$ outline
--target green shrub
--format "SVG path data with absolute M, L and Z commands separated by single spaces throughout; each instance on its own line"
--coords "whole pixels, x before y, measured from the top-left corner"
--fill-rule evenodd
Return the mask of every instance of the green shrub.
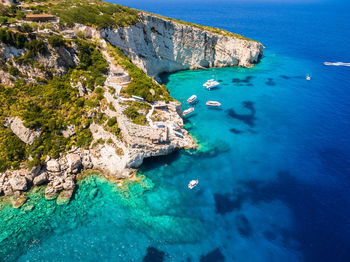
M 19 49 L 22 49 L 28 41 L 25 35 L 21 33 L 14 32 L 6 28 L 0 28 L 0 41 L 4 43 L 15 47 Z
M 108 119 L 107 124 L 107 126 L 111 127 L 115 125 L 117 122 L 117 118 L 115 117 L 111 117 L 113 118 Z
M 116 111 L 116 110 L 112 103 L 108 103 L 110 104 L 108 106 L 110 110 L 115 111 Z
M 133 123 L 141 125 L 143 125 L 147 124 L 147 120 L 145 115 L 139 113 L 135 107 L 129 106 L 129 107 L 125 109 L 123 113 L 130 119 L 131 119 Z
M 60 1 L 62 2 L 54 7 L 54 12 L 60 17 L 60 21 L 65 24 L 72 26 L 76 23 L 84 24 L 91 26 L 95 26 L 100 29 L 105 28 L 109 26 L 127 26 L 131 24 L 135 24 L 138 20 L 137 11 L 123 6 L 108 3 L 99 1 L 95 1 L 93 5 L 88 5 L 82 1 L 76 1 L 74 7 L 71 6 L 68 1 Z
M 60 47 L 65 45 L 65 42 L 63 38 L 59 36 L 55 35 L 48 37 L 49 44 L 53 47 Z
M 78 147 L 87 148 L 89 147 L 93 139 L 92 134 L 89 129 L 84 129 L 84 130 L 78 133 L 77 136 L 77 142 L 76 144 Z
M 23 23 L 19 28 L 19 31 L 26 33 L 31 33 L 33 31 L 32 27 L 28 24 L 27 23 Z
M 125 91 L 130 96 L 134 95 L 139 96 L 143 98 L 148 102 L 152 102 L 156 100 L 161 100 L 161 95 L 166 102 L 172 100 L 169 93 L 168 89 L 164 86 L 158 85 L 157 83 L 153 82 L 151 78 L 146 75 L 142 70 L 132 63 L 130 59 L 125 56 L 119 48 L 110 46 L 109 44 L 108 48 L 109 52 L 113 54 L 113 56 L 117 62 L 119 64 L 128 71 L 132 79 L 131 83 L 127 87 Z M 150 89 L 152 89 L 156 92 L 154 96 L 151 94 Z
M 18 168 L 21 161 L 23 161 L 25 157 L 25 143 L 23 142 L 15 135 L 9 130 L 5 129 L 1 126 L 0 129 L 0 149 L 1 147 L 0 156 L 0 172 L 4 172 L 7 169 L 11 167 Z
M 10 66 L 8 72 L 9 70 L 9 72 L 12 76 L 16 76 L 20 75 L 20 71 L 15 67 L 14 66 Z

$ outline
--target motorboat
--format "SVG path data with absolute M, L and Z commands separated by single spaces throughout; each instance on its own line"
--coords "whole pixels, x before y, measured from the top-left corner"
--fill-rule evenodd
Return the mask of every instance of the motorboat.
M 183 116 L 185 116 L 193 112 L 194 110 L 194 108 L 192 107 L 183 111 Z
M 308 75 L 307 74 L 306 80 L 309 81 L 311 80 L 311 77 Z
M 220 84 L 219 82 L 214 80 L 215 79 L 211 79 L 209 80 L 202 85 L 208 90 L 210 90 L 219 86 Z
M 191 180 L 188 185 L 189 190 L 190 189 L 194 189 L 193 188 L 198 185 L 199 181 L 197 180 Z
M 206 104 L 207 106 L 220 107 L 221 105 L 221 103 L 216 101 L 207 101 Z
M 338 62 L 333 62 L 335 63 L 331 62 L 324 62 L 324 65 L 331 66 L 346 66 L 350 67 L 350 63 Z
M 193 95 L 187 99 L 187 103 L 191 104 L 192 103 L 197 99 L 197 96 L 195 95 Z

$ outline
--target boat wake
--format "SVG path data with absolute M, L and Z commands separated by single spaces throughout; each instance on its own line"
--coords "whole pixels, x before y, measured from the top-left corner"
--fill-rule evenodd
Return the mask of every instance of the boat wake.
M 324 62 L 324 65 L 331 66 L 345 66 L 350 67 L 350 63 L 338 62 L 333 62 L 335 63 L 331 62 Z

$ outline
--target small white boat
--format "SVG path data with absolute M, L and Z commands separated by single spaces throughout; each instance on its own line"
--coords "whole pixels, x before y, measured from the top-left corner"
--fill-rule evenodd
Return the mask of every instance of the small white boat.
M 198 185 L 199 181 L 197 180 L 191 180 L 188 185 L 189 190 L 190 189 L 194 189 L 193 188 Z
M 324 62 L 324 65 L 331 66 L 346 66 L 350 67 L 350 63 L 338 62 L 333 62 L 335 63 L 331 62 Z
M 192 107 L 188 109 L 183 111 L 183 116 L 185 116 L 189 114 L 194 111 L 194 108 Z
M 193 95 L 187 99 L 187 103 L 189 103 L 189 104 L 193 102 L 197 99 L 197 96 L 195 95 Z
M 306 80 L 309 81 L 311 80 L 311 77 L 308 75 L 307 74 Z
M 220 107 L 221 105 L 221 103 L 216 101 L 207 101 L 206 104 L 208 106 Z
M 205 83 L 203 85 L 206 89 L 210 90 L 219 86 L 220 84 L 219 82 L 214 80 L 215 79 L 211 79 L 209 80 Z

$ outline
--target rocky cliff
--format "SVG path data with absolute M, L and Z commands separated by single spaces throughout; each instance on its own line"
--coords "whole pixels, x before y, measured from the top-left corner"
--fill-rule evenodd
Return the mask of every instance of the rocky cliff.
M 241 39 L 237 37 L 218 34 L 188 25 L 145 13 L 139 13 L 139 22 L 131 26 L 112 29 L 110 28 L 102 31 L 102 36 L 112 44 L 122 49 L 132 60 L 137 66 L 141 68 L 150 76 L 154 76 L 164 72 L 172 72 L 192 68 L 236 66 L 249 67 L 258 62 L 262 55 L 264 48 L 262 44 L 256 41 Z
M 94 24 L 95 19 L 70 23 L 51 23 L 45 34 L 37 28 L 32 28 L 30 34 L 7 28 L 0 29 L 0 73 L 0 143 L 3 151 L 0 156 L 0 195 L 14 196 L 14 206 L 18 207 L 25 202 L 24 192 L 35 186 L 47 185 L 45 191 L 47 199 L 57 199 L 58 204 L 67 203 L 74 191 L 77 174 L 84 170 L 92 169 L 118 180 L 119 185 L 140 166 L 145 158 L 169 154 L 175 150 L 185 148 L 195 148 L 196 144 L 184 127 L 181 104 L 171 98 L 165 86 L 160 85 L 148 76 L 156 76 L 164 72 L 171 72 L 193 68 L 234 66 L 251 67 L 261 59 L 264 48 L 261 43 L 218 29 L 195 25 L 133 10 L 122 9 L 109 6 L 109 13 L 114 9 L 112 18 L 114 22 L 121 16 L 132 19 L 126 24 L 106 28 L 105 24 Z M 20 21 L 17 30 L 30 26 L 27 21 Z M 96 6 L 107 8 L 102 1 L 95 1 Z M 65 18 L 75 18 L 66 14 Z

